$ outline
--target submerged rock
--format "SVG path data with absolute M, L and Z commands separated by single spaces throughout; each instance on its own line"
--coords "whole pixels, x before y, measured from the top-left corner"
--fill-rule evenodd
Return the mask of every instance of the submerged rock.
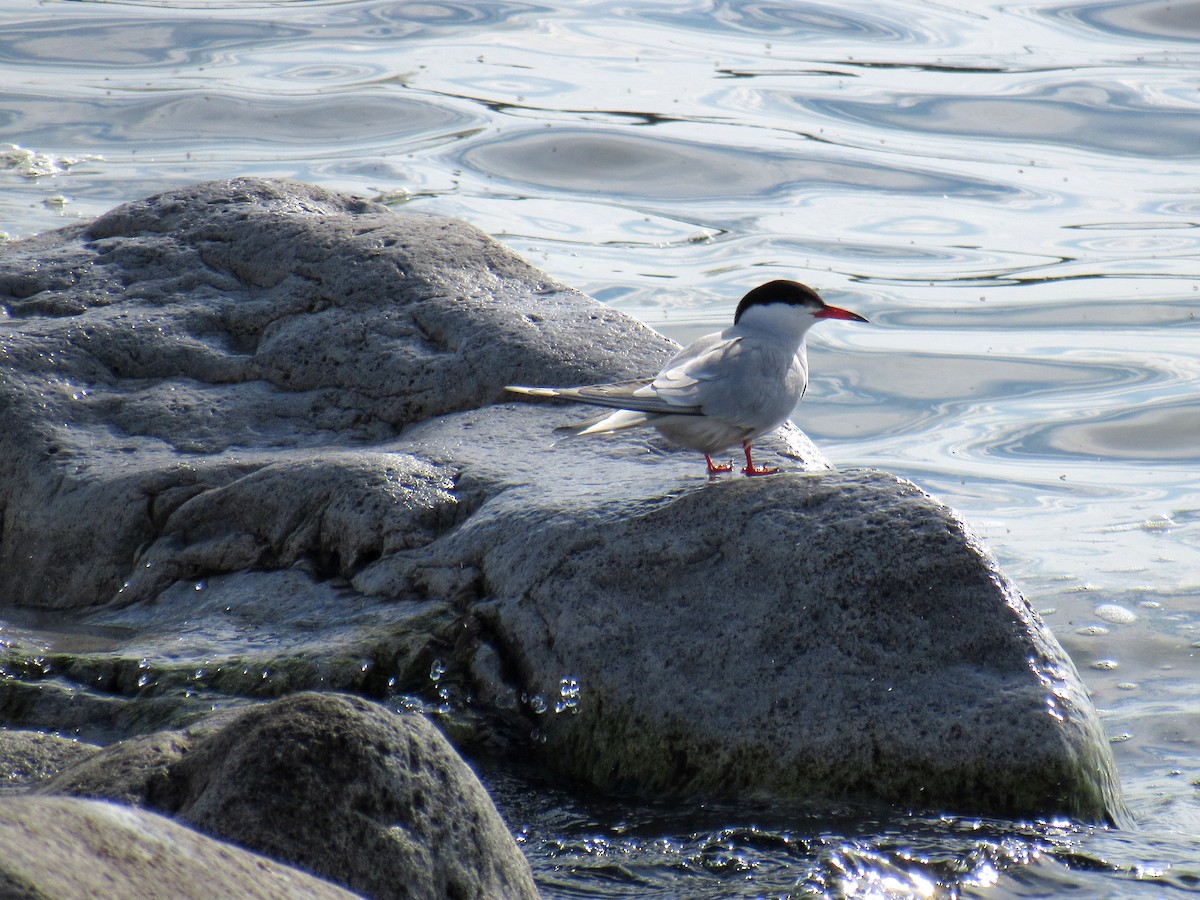
M 315 686 L 381 694 L 406 690 L 486 720 L 485 736 L 539 752 L 558 770 L 607 789 L 677 797 L 861 798 L 974 813 L 1119 818 L 1122 808 L 1111 754 L 1077 672 L 1058 643 L 953 512 L 895 476 L 873 471 L 835 472 L 794 426 L 763 446 L 762 462 L 789 470 L 771 479 L 708 481 L 694 454 L 669 451 L 653 433 L 552 446 L 551 427 L 579 415 L 568 407 L 512 401 L 502 384 L 577 384 L 652 372 L 673 350 L 663 337 L 551 280 L 465 224 L 402 214 L 301 184 L 243 180 L 205 184 L 122 207 L 94 222 L 8 246 L 0 267 L 0 295 L 8 311 L 0 394 L 13 424 L 0 434 L 4 529 L 0 539 L 0 590 L 8 602 L 69 611 L 73 623 L 119 636 L 107 654 L 45 656 L 49 674 L 146 699 L 209 692 L 255 697 Z M 53 728 L 33 703 L 20 721 Z

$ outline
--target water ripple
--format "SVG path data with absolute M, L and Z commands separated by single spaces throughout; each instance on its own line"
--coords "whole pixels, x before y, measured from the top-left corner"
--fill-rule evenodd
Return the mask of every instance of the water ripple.
M 1103 458 L 1192 465 L 1200 455 L 1200 401 L 1192 396 L 1139 404 L 1130 408 L 1095 412 L 1074 416 L 1070 420 L 1045 422 L 1014 435 L 997 449 L 1014 456 Z
M 1182 41 L 1200 41 L 1200 2 L 1193 0 L 1174 2 L 1170 0 L 1145 0 L 1129 3 L 1116 3 L 1107 2 L 1067 6 L 1043 11 L 1042 15 L 1084 25 L 1106 35 L 1116 35 L 1141 40 L 1147 39 L 1169 41 L 1176 45 Z
M 640 136 L 613 129 L 545 128 L 520 132 L 508 131 L 499 138 L 477 141 L 456 157 L 462 164 L 490 176 L 537 187 L 665 200 L 695 200 L 697 183 L 703 183 L 710 201 L 781 195 L 797 187 L 834 186 L 845 189 L 923 194 L 992 195 L 1005 192 L 1007 188 L 984 181 L 913 168 L 841 161 L 836 158 Z
M 287 63 L 271 70 L 269 77 L 276 81 L 281 88 L 286 85 L 293 92 L 297 89 L 304 90 L 319 90 L 325 86 L 342 86 L 361 85 L 384 78 L 388 72 L 386 68 L 347 61 L 323 61 L 317 62 Z
M 1153 158 L 1195 158 L 1198 149 L 1197 106 L 1195 99 L 1190 107 L 1169 108 L 1149 102 L 1144 94 L 1123 84 L 1093 80 L 1066 82 L 1003 95 L 991 94 L 957 95 L 915 94 L 870 101 L 796 97 L 795 104 L 840 119 L 880 128 L 920 132 L 932 135 L 968 136 L 974 140 L 1056 144 L 1101 153 Z M 1140 124 L 1136 129 L 1127 126 L 1134 116 Z
M 802 38 L 806 40 L 866 40 L 886 42 L 922 43 L 925 37 L 896 18 L 889 19 L 860 10 L 838 9 L 826 4 L 794 2 L 766 2 L 762 0 L 716 0 L 691 9 L 653 10 L 632 10 L 633 17 L 658 24 L 724 33 L 730 30 L 764 36 Z
M 240 95 L 199 91 L 154 92 L 142 94 L 54 100 L 39 94 L 8 94 L 0 120 L 8 129 L 19 130 L 27 144 L 127 147 L 130 142 L 142 149 L 177 147 L 189 149 L 224 144 L 235 139 L 243 146 L 288 145 L 295 147 L 327 146 L 352 133 L 357 142 L 400 144 L 433 133 L 456 132 L 477 125 L 479 121 L 452 109 L 383 92 L 290 97 L 275 95 Z
M 491 2 L 453 2 L 449 0 L 432 0 L 428 2 L 406 2 L 402 0 L 383 0 L 379 2 L 362 2 L 348 2 L 322 17 L 323 26 L 335 36 L 379 38 L 420 37 L 431 38 L 447 30 L 467 34 L 511 25 L 525 17 L 547 14 L 551 9 L 545 5 L 498 0 Z
M 211 64 L 223 54 L 233 49 L 258 46 L 266 42 L 289 41 L 308 35 L 309 30 L 277 22 L 258 22 L 245 20 L 215 21 L 193 18 L 174 21 L 150 21 L 133 17 L 107 17 L 100 23 L 57 19 L 24 21 L 0 30 L 0 64 L 20 64 L 22 68 L 65 70 L 114 67 L 122 69 L 160 67 L 197 67 Z

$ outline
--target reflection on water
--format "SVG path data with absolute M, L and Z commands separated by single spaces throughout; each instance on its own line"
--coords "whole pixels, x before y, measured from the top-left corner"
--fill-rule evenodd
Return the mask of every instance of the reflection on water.
M 1003 75 L 976 86 L 972 95 L 908 95 L 898 104 L 893 97 L 872 102 L 829 99 L 809 103 L 817 112 L 880 129 L 915 132 L 924 135 L 960 135 L 1031 147 L 1046 143 L 1102 153 L 1139 157 L 1195 158 L 1200 135 L 1194 106 L 1163 107 L 1143 90 L 1116 83 L 1105 83 L 1101 74 L 1087 81 L 1072 80 L 1034 86 L 1019 93 L 1005 92 Z M 1138 120 L 1138 128 L 1127 128 L 1127 122 Z M 798 97 L 795 102 L 803 105 L 808 101 Z
M 1108 2 L 1061 7 L 1049 10 L 1045 14 L 1063 17 L 1096 29 L 1100 37 L 1115 35 L 1137 39 L 1157 39 L 1177 43 L 1181 41 L 1200 41 L 1200 2 L 1189 0 L 1174 2 L 1167 0 L 1142 0 L 1142 2 L 1118 3 Z
M 91 148 L 106 154 L 128 145 L 131 135 L 137 135 L 140 150 L 154 152 L 214 150 L 223 154 L 234 139 L 241 154 L 266 146 L 277 152 L 289 146 L 307 152 L 313 133 L 332 135 L 352 129 L 363 146 L 385 147 L 402 142 L 419 143 L 426 134 L 459 131 L 479 121 L 436 105 L 383 93 L 361 92 L 350 105 L 336 94 L 294 98 L 282 105 L 277 98 L 176 90 L 167 98 L 143 95 L 51 101 L 40 95 L 8 93 L 3 100 L 8 111 L 22 119 L 25 141 L 38 147 L 52 143 Z M 267 121 L 270 128 L 259 129 Z
M 536 773 L 522 779 L 484 767 L 482 777 L 508 822 L 525 824 L 518 835 L 546 894 L 554 897 L 723 898 L 732 897 L 935 898 L 969 897 L 1160 896 L 1165 889 L 1195 890 L 1200 884 L 1200 864 L 1195 856 L 1192 833 L 1161 834 L 1148 841 L 1116 830 L 1080 827 L 1063 821 L 1018 823 L 948 815 L 929 817 L 880 810 L 735 809 L 705 804 L 691 810 L 622 804 L 597 797 L 588 802 L 539 782 Z M 1140 850 L 1145 860 L 1138 868 L 1119 861 L 1135 859 Z M 729 827 L 729 820 L 755 823 Z
M 675 4 L 232 0 L 0 3 L 0 229 L 18 236 L 98 214 L 116 204 L 190 181 L 244 174 L 287 176 L 469 219 L 559 277 L 685 341 L 726 322 L 747 287 L 777 277 L 797 277 L 870 318 L 875 327 L 816 335 L 811 389 L 796 419 L 839 464 L 884 467 L 911 478 L 960 510 L 985 537 L 1079 663 L 1110 733 L 1141 833 L 905 818 L 794 818 L 785 826 L 731 810 L 702 825 L 622 808 L 605 815 L 523 801 L 520 785 L 500 788 L 549 897 L 853 895 L 1154 896 L 1196 888 L 1197 787 L 1200 783 L 1200 488 L 1194 472 L 1200 449 L 1200 91 L 1200 2 L 1156 0 L 1042 3 L 690 0 Z M 59 644 L 83 638 L 40 631 L 29 638 Z
M 476 142 L 456 158 L 465 166 L 539 191 L 568 190 L 622 197 L 634 192 L 644 200 L 678 202 L 694 197 L 698 186 L 703 184 L 706 201 L 727 202 L 787 195 L 801 186 L 935 195 L 1000 193 L 1000 187 L 947 177 L 938 173 L 878 164 L 840 162 L 827 153 L 780 153 L 734 146 L 705 145 L 694 141 L 670 141 L 654 135 L 553 128 L 518 134 L 508 132 L 493 140 Z

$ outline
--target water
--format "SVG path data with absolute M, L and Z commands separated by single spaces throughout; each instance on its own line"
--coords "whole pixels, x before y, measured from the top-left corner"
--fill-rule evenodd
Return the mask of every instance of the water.
M 248 174 L 292 177 L 470 220 L 556 276 L 684 341 L 725 322 L 743 290 L 772 277 L 797 277 L 872 320 L 874 328 L 818 329 L 811 352 L 814 381 L 796 419 L 838 464 L 878 466 L 906 475 L 960 510 L 990 544 L 1075 658 L 1103 715 L 1139 829 L 1122 833 L 1054 823 L 981 822 L 887 814 L 637 809 L 555 793 L 494 772 L 496 790 L 550 897 L 973 896 L 1157 897 L 1200 891 L 1200 483 L 1200 291 L 1200 2 L 744 2 L 578 3 L 187 0 L 137 3 L 0 0 L 0 143 L 0 199 L 0 230 L 18 237 L 98 214 L 122 201 L 203 179 Z

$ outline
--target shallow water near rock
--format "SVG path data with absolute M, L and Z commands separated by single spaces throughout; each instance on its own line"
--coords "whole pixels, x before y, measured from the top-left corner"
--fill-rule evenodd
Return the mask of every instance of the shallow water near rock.
M 690 3 L 669 5 L 367 2 L 43 3 L 0 2 L 0 122 L 0 229 L 18 237 L 98 214 L 121 202 L 201 179 L 247 174 L 287 176 L 470 220 L 557 277 L 684 341 L 724 324 L 743 290 L 770 277 L 796 277 L 872 320 L 873 328 L 822 326 L 811 341 L 812 385 L 795 419 L 837 464 L 880 467 L 910 478 L 956 508 L 979 531 L 1070 651 L 1103 713 L 1138 830 L 916 816 L 711 809 L 687 812 L 566 798 L 502 774 L 492 784 L 549 897 L 922 896 L 1161 896 L 1200 890 L 1200 660 L 1200 405 L 1197 401 L 1200 229 L 1199 6 L 1195 3 Z M 113 632 L 56 633 L 52 622 L 8 621 L 0 637 L 71 653 L 102 645 Z

